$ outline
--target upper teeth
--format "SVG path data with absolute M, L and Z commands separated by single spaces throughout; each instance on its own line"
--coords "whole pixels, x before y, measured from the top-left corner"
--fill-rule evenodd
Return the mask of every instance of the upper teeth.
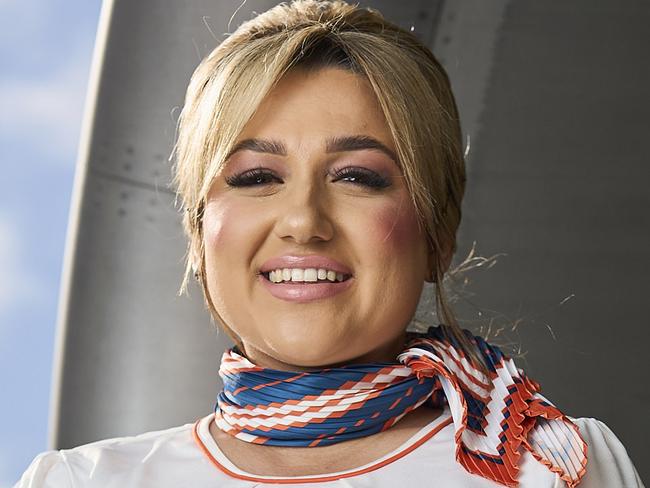
M 319 280 L 328 280 L 332 282 L 337 281 L 343 281 L 344 275 L 331 270 L 324 269 L 308 268 L 304 269 L 298 268 L 284 268 L 270 271 L 269 276 L 270 281 L 278 283 L 283 281 L 304 282 L 316 282 Z

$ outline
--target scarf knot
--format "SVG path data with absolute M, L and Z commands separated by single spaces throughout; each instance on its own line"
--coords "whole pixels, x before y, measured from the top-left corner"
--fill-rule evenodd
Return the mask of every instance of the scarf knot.
M 242 440 L 256 444 L 311 447 L 331 444 L 369 435 L 388 429 L 408 413 L 424 404 L 437 408 L 449 406 L 455 431 L 455 452 L 457 461 L 469 472 L 508 486 L 516 486 L 520 459 L 525 449 L 573 488 L 585 474 L 586 445 L 575 425 L 539 393 L 539 385 L 528 377 L 497 347 L 464 331 L 480 353 L 487 368 L 488 375 L 473 366 L 445 325 L 429 328 L 427 334 L 413 334 L 395 363 L 356 364 L 308 372 L 281 371 L 256 366 L 235 349 L 226 350 L 219 372 L 225 386 L 217 398 L 215 421 L 220 429 Z
M 411 369 L 418 380 L 428 378 L 433 378 L 441 371 L 439 370 L 440 366 L 431 358 L 411 353 L 411 349 L 398 356 L 398 360 Z

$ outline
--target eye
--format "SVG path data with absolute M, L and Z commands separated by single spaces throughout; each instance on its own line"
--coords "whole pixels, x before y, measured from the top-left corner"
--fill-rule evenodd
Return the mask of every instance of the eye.
M 391 185 L 391 182 L 386 178 L 369 169 L 360 167 L 346 167 L 334 172 L 334 181 L 343 180 L 349 181 L 351 183 L 375 189 L 380 189 L 385 188 Z
M 240 174 L 226 177 L 225 180 L 229 186 L 236 187 L 259 186 L 274 182 L 281 183 L 283 181 L 272 172 L 263 168 L 253 168 L 255 169 L 248 170 Z

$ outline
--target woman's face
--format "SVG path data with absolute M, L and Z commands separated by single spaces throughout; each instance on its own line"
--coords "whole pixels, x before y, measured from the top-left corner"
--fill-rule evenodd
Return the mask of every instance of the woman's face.
M 367 80 L 343 69 L 325 68 L 314 72 L 290 71 L 272 91 L 243 130 L 222 172 L 214 181 L 207 199 L 203 223 L 207 285 L 214 307 L 230 329 L 241 339 L 246 356 L 257 365 L 288 370 L 303 370 L 354 362 L 393 361 L 403 346 L 404 331 L 416 309 L 428 269 L 428 256 L 425 235 L 419 232 L 415 211 L 394 155 L 395 148 L 386 120 Z

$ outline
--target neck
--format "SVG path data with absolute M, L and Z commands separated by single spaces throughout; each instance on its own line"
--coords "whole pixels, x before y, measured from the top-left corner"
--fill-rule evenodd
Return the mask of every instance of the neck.
M 400 332 L 398 336 L 370 351 L 365 352 L 359 355 L 333 363 L 324 363 L 314 365 L 294 364 L 282 361 L 249 343 L 242 341 L 243 351 L 243 355 L 254 364 L 261 367 L 284 371 L 297 371 L 304 372 L 315 371 L 323 369 L 340 367 L 345 365 L 384 362 L 396 362 L 396 357 L 403 351 L 407 338 L 407 332 L 405 330 Z

